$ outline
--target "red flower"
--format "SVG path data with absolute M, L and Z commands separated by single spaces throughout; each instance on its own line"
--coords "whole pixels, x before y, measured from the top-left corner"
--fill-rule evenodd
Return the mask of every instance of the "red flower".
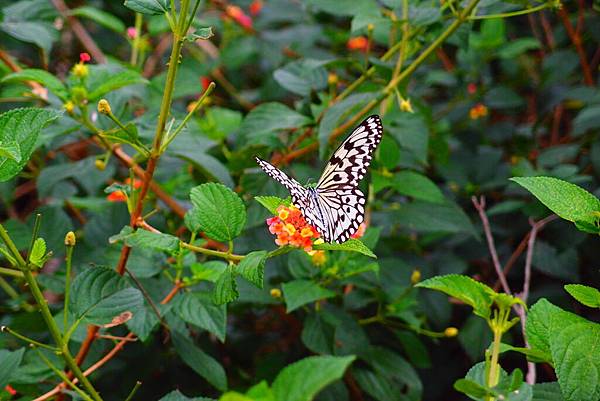
M 252 29 L 252 18 L 246 14 L 239 6 L 228 5 L 225 10 L 226 15 L 235 21 L 244 28 L 248 29 Z
M 80 58 L 80 62 L 83 63 L 89 62 L 91 60 L 91 56 L 88 53 L 84 52 L 82 53 L 80 53 L 79 58 Z
M 369 42 L 367 38 L 363 36 L 359 36 L 359 37 L 350 38 L 347 43 L 346 45 L 348 50 L 365 52 L 368 50 Z
M 317 239 L 320 235 L 314 227 L 307 223 L 299 209 L 293 206 L 287 207 L 282 205 L 277 208 L 278 215 L 270 218 L 266 220 L 270 232 L 276 236 L 275 243 L 280 246 L 291 245 L 291 246 L 304 249 L 308 253 L 312 253 L 313 239 Z
M 17 392 L 12 386 L 8 385 L 7 386 L 6 384 L 5 389 L 11 396 L 13 396 L 17 394 Z
M 259 14 L 262 9 L 263 5 L 263 1 L 261 0 L 253 0 L 249 7 L 250 14 L 253 16 L 255 16 Z
M 474 83 L 469 83 L 467 86 L 467 92 L 471 95 L 475 94 L 477 91 L 477 85 Z
M 200 79 L 203 91 L 206 91 L 211 82 L 211 80 L 209 77 L 205 76 L 201 76 Z

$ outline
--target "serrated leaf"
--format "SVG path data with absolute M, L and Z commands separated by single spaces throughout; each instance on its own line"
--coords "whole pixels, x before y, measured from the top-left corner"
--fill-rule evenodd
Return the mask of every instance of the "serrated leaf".
M 116 273 L 113 269 L 102 266 L 96 266 L 88 269 L 77 275 L 72 284 L 72 289 L 70 301 L 70 312 L 78 319 L 83 319 L 91 324 L 102 325 L 111 322 L 113 318 L 128 310 L 133 313 L 143 305 L 143 297 L 139 290 L 129 286 L 126 279 Z
M 24 70 L 6 75 L 0 81 L 1 83 L 10 82 L 18 82 L 33 81 L 39 83 L 44 86 L 62 100 L 66 101 L 68 97 L 68 92 L 64 84 L 60 80 L 50 73 L 44 70 L 38 69 L 24 69 Z
M 179 297 L 174 306 L 174 311 L 186 322 L 202 328 L 216 335 L 221 342 L 225 342 L 227 317 L 227 311 L 225 306 L 215 306 L 211 298 L 208 294 L 199 292 L 192 293 L 188 292 Z
M 46 253 L 46 241 L 42 238 L 37 238 L 34 242 L 31 252 L 29 256 L 29 260 L 34 266 L 40 267 L 43 265 Z
M 284 199 L 274 196 L 255 196 L 255 200 L 257 201 L 271 213 L 271 214 L 276 215 L 277 213 L 277 209 L 280 205 L 289 206 L 290 204 L 289 200 Z
M 510 179 L 525 188 L 530 192 L 541 202 L 553 212 L 563 219 L 576 223 L 582 223 L 595 226 L 598 220 L 598 213 L 600 213 L 600 200 L 590 193 L 578 186 L 556 178 L 550 177 L 514 177 Z
M 125 6 L 136 12 L 149 15 L 157 15 L 167 13 L 170 9 L 170 5 L 169 0 L 125 0 L 124 3 Z
M 467 276 L 452 274 L 449 275 L 436 276 L 416 284 L 416 287 L 428 288 L 443 292 L 448 295 L 458 299 L 469 305 L 473 308 L 475 314 L 484 318 L 488 318 L 490 314 L 490 309 L 495 293 L 491 288 L 482 283 L 478 282 Z
M 120 19 L 109 13 L 94 7 L 88 6 L 81 6 L 70 11 L 70 14 L 75 16 L 89 19 L 101 25 L 118 33 L 124 33 L 126 28 L 124 23 Z
M 236 272 L 241 276 L 262 290 L 264 279 L 264 267 L 266 259 L 268 255 L 267 251 L 253 251 L 246 255 L 239 263 L 236 268 Z
M 88 99 L 93 100 L 97 99 L 106 94 L 117 89 L 130 85 L 142 83 L 147 83 L 148 81 L 141 76 L 138 72 L 131 70 L 125 70 L 110 75 L 106 80 L 101 81 L 101 83 L 95 87 L 90 89 L 88 96 Z
M 172 254 L 179 252 L 179 245 L 180 241 L 177 237 L 167 234 L 161 233 L 157 233 L 141 229 L 139 229 L 134 232 L 123 237 L 127 245 L 131 247 L 138 247 L 149 248 L 171 253 Z M 111 237 L 112 239 L 116 237 Z
M 565 290 L 578 301 L 583 304 L 589 307 L 596 308 L 600 308 L 600 292 L 595 288 L 583 285 L 577 284 L 569 284 L 564 286 Z
M 336 293 L 320 286 L 315 282 L 308 280 L 296 280 L 282 284 L 282 287 L 287 308 L 287 313 L 289 313 L 303 305 L 322 299 L 333 297 L 337 294 Z
M 274 381 L 272 387 L 275 400 L 298 401 L 312 401 L 316 394 L 329 384 L 341 378 L 348 367 L 354 360 L 356 356 L 346 356 L 342 357 L 328 356 L 315 356 L 305 358 L 286 367 L 280 372 Z
M 177 331 L 172 331 L 172 337 L 173 343 L 177 352 L 185 363 L 197 373 L 208 381 L 213 386 L 222 391 L 227 390 L 227 378 L 223 367 L 212 357 L 204 352 L 189 339 L 185 337 Z
M 0 389 L 4 389 L 4 387 L 8 384 L 12 377 L 21 363 L 26 348 L 21 348 L 12 352 L 5 349 L 0 349 L 0 365 L 3 369 L 0 369 Z
M 11 143 L 15 142 L 19 144 L 21 156 L 18 162 L 10 158 L 0 156 L 0 182 L 7 181 L 19 173 L 28 161 L 35 148 L 39 134 L 44 127 L 59 117 L 58 113 L 50 109 L 28 108 L 20 108 L 11 110 L 0 115 L 0 143 Z
M 0 143 L 0 157 L 9 159 L 17 163 L 19 163 L 22 159 L 19 143 L 15 141 L 4 141 Z
M 213 183 L 207 183 L 196 187 L 191 190 L 190 196 L 194 209 L 195 217 L 200 224 L 202 230 L 209 237 L 218 241 L 228 242 L 232 240 L 240 234 L 244 226 L 246 219 L 246 211 L 243 203 L 240 197 L 230 189 L 221 184 Z
M 238 298 L 239 294 L 237 288 L 237 284 L 235 280 L 235 274 L 234 270 L 229 266 L 221 275 L 215 284 L 215 287 L 213 291 L 213 302 L 218 305 L 221 305 L 227 303 L 232 302 Z
M 374 258 L 378 257 L 363 243 L 357 239 L 352 238 L 341 244 L 333 243 L 326 243 L 316 244 L 312 247 L 317 250 L 335 250 L 342 251 L 357 252 L 362 254 Z

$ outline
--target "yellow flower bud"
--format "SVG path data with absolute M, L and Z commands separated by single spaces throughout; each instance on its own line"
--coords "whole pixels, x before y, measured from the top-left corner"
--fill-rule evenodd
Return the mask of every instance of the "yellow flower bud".
M 421 279 L 421 274 L 420 270 L 416 269 L 412 272 L 411 277 L 411 282 L 413 285 L 418 283 Z
M 70 100 L 63 104 L 63 106 L 67 113 L 72 114 L 74 110 L 75 106 L 75 104 L 71 101 Z
M 331 85 L 335 85 L 338 83 L 339 79 L 337 75 L 338 74 L 333 73 L 329 73 L 328 76 L 328 84 Z
M 449 327 L 444 330 L 444 335 L 447 337 L 454 337 L 458 335 L 458 329 L 454 327 Z
M 89 67 L 81 62 L 76 64 L 75 64 L 72 69 L 72 73 L 76 76 L 81 78 L 86 77 L 89 73 Z
M 281 298 L 282 294 L 281 290 L 277 288 L 274 288 L 270 290 L 270 295 L 274 298 Z
M 107 114 L 111 114 L 111 108 L 109 102 L 105 99 L 101 99 L 98 103 L 98 104 L 97 108 L 99 113 L 109 115 Z
M 76 244 L 76 237 L 74 232 L 73 231 L 69 231 L 65 236 L 64 242 L 66 246 L 71 247 L 75 246 Z
M 315 251 L 315 253 L 311 256 L 312 258 L 313 263 L 317 266 L 319 266 L 323 265 L 326 261 L 326 255 L 325 251 Z
M 402 98 L 400 101 L 400 110 L 404 112 L 414 113 L 414 111 L 411 104 L 410 99 L 406 99 Z
M 106 163 L 102 160 L 100 159 L 96 159 L 95 162 L 95 167 L 100 171 L 104 171 L 106 167 Z

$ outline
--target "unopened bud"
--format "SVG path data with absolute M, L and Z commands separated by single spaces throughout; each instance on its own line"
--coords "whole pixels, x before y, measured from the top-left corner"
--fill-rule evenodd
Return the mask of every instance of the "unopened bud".
M 270 290 L 270 295 L 274 298 L 281 298 L 282 294 L 281 290 L 277 288 L 274 288 Z
M 421 274 L 420 270 L 416 269 L 412 272 L 411 277 L 411 282 L 413 285 L 418 283 L 421 279 Z
M 69 231 L 65 236 L 65 240 L 64 241 L 66 246 L 71 247 L 75 246 L 76 244 L 76 237 L 74 232 L 73 231 Z
M 449 327 L 444 330 L 444 335 L 447 337 L 454 337 L 458 335 L 458 329 L 455 327 Z
M 112 113 L 111 108 L 109 102 L 105 99 L 101 99 L 98 103 L 98 112 L 102 114 L 106 114 L 107 115 Z
M 96 159 L 95 162 L 95 166 L 98 170 L 103 171 L 104 171 L 106 167 L 106 163 L 102 160 L 100 159 Z

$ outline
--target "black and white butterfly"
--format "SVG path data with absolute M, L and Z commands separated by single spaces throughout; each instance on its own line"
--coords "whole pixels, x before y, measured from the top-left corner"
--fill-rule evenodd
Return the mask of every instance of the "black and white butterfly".
M 283 185 L 290 191 L 293 204 L 299 208 L 306 220 L 318 230 L 325 242 L 330 242 L 342 243 L 349 239 L 358 229 L 360 225 L 364 220 L 366 197 L 358 187 L 360 180 L 365 176 L 371 161 L 373 152 L 382 140 L 383 129 L 380 117 L 376 115 L 372 115 L 363 121 L 334 152 L 315 187 L 304 187 L 300 183 L 269 163 L 257 157 L 256 161 L 266 173 Z

